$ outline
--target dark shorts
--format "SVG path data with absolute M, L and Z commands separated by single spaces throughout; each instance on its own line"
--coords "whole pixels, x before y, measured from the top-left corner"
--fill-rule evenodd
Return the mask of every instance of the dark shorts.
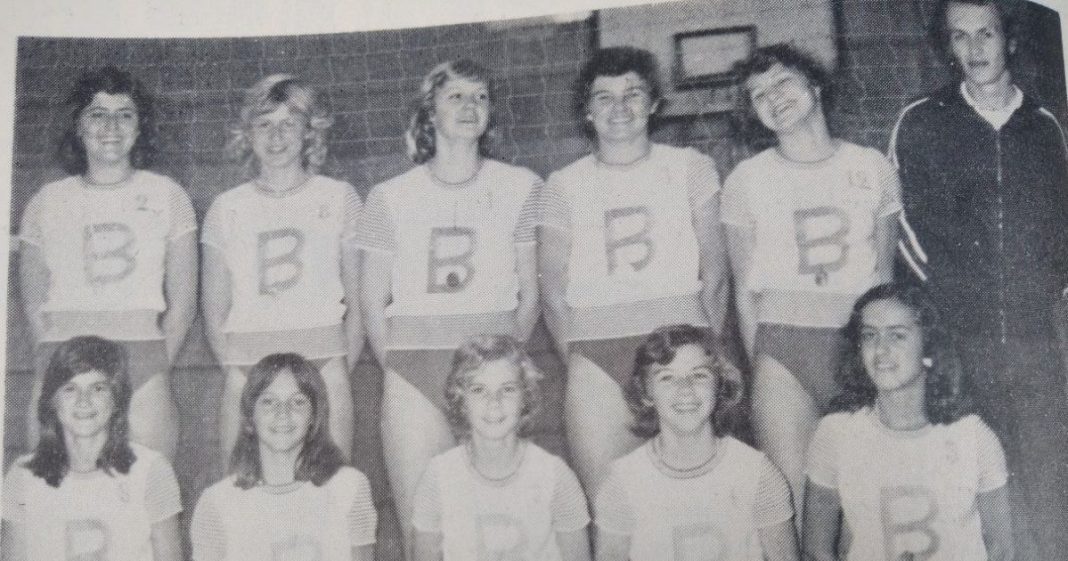
M 645 340 L 646 335 L 617 338 L 577 341 L 569 342 L 569 352 L 581 355 L 595 364 L 620 385 L 621 389 L 625 387 L 634 369 L 636 348 Z
M 115 341 L 124 347 L 127 353 L 128 365 L 128 373 L 132 390 L 135 391 L 156 374 L 168 372 L 170 367 L 168 361 L 165 340 L 149 340 L 147 341 Z M 37 345 L 34 355 L 35 367 L 38 376 L 43 377 L 53 354 L 62 342 L 42 342 Z
M 814 401 L 821 413 L 826 412 L 831 400 L 839 393 L 840 389 L 834 378 L 844 345 L 839 329 L 806 327 L 778 324 L 768 324 L 762 323 L 758 327 L 755 339 L 754 356 L 765 355 L 777 361 L 794 376 Z
M 451 369 L 453 356 L 455 351 L 451 349 L 392 349 L 387 352 L 383 368 L 396 373 L 419 390 L 429 400 L 442 411 L 446 411 L 447 407 L 445 396 L 445 381 Z

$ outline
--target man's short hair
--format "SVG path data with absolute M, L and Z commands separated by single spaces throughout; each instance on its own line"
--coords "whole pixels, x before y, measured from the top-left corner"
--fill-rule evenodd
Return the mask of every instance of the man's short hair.
M 937 4 L 931 20 L 930 33 L 932 41 L 936 49 L 950 60 L 953 61 L 953 55 L 949 45 L 949 33 L 946 19 L 949 5 L 953 3 L 977 6 L 992 6 L 998 14 L 1006 44 L 1006 50 L 1020 35 L 1023 3 L 1019 0 L 940 0 Z M 1009 54 L 1013 54 L 1010 49 Z

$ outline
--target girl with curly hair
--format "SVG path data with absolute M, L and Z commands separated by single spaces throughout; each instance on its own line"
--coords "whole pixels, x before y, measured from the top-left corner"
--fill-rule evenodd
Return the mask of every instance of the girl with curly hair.
M 332 440 L 329 431 L 330 404 L 326 385 L 314 364 L 295 353 L 270 354 L 252 367 L 240 399 L 240 433 L 232 452 L 229 476 L 206 490 L 199 500 L 191 524 L 193 558 L 197 561 L 250 561 L 268 559 L 315 559 L 325 561 L 371 561 L 375 542 L 376 518 L 369 483 L 360 471 L 345 465 L 345 458 Z
M 226 373 L 220 413 L 221 448 L 224 462 L 237 437 L 240 417 L 239 401 L 249 368 L 269 353 L 296 352 L 314 362 L 324 377 L 333 413 L 329 425 L 334 440 L 348 457 L 352 448 L 353 400 L 347 374 L 362 351 L 363 336 L 358 305 L 358 250 L 351 244 L 362 202 L 352 185 L 317 174 L 326 157 L 325 135 L 332 121 L 313 89 L 296 76 L 278 74 L 264 78 L 247 91 L 240 122 L 231 144 L 232 154 L 253 172 L 254 179 L 217 196 L 207 214 L 201 239 L 204 249 L 203 306 L 208 341 Z
M 486 559 L 519 559 L 569 561 L 589 561 L 590 555 L 587 528 L 589 520 L 586 500 L 576 476 L 563 461 L 524 438 L 541 399 L 538 385 L 541 375 L 516 340 L 508 336 L 477 336 L 459 346 L 445 384 L 447 415 L 461 445 L 433 458 L 421 479 L 415 496 L 413 520 L 415 561 Z
M 723 349 L 710 341 L 706 330 L 687 325 L 658 328 L 637 348 L 635 365 L 626 387 L 627 402 L 634 415 L 633 433 L 648 440 L 634 451 L 613 462 L 595 501 L 598 561 L 670 559 L 725 559 L 755 561 L 797 561 L 798 554 L 789 489 L 783 476 L 764 454 L 730 436 L 739 418 L 743 391 L 742 374 L 725 358 Z
M 803 547 L 808 559 L 836 560 L 840 551 L 850 560 L 893 559 L 1012 559 L 1013 553 L 1012 527 L 1006 486 L 1007 474 L 1004 454 L 998 438 L 973 411 L 959 362 L 934 306 L 920 286 L 898 283 L 875 286 L 860 297 L 844 330 L 847 345 L 837 378 L 843 390 L 831 403 L 831 413 L 820 421 L 808 451 Z

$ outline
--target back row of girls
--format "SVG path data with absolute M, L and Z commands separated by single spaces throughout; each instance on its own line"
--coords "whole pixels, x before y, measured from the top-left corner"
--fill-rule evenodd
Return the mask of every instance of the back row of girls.
M 209 342 L 227 371 L 220 418 L 223 451 L 229 451 L 241 432 L 239 405 L 250 367 L 267 354 L 288 350 L 306 356 L 322 370 L 332 407 L 331 433 L 347 453 L 352 435 L 352 397 L 345 378 L 367 339 L 385 371 L 381 426 L 389 478 L 402 521 L 411 520 L 416 487 L 432 457 L 455 444 L 440 390 L 450 356 L 461 342 L 478 333 L 528 338 L 541 309 L 568 367 L 565 419 L 575 466 L 589 495 L 597 495 L 612 461 L 641 444 L 627 429 L 630 417 L 623 390 L 631 356 L 641 337 L 662 325 L 686 322 L 722 334 L 731 267 L 743 338 L 754 359 L 753 418 L 759 445 L 787 477 L 798 512 L 804 496 L 804 455 L 819 417 L 837 390 L 831 374 L 839 347 L 837 335 L 858 295 L 889 276 L 900 198 L 896 175 L 880 153 L 829 136 L 824 109 L 827 82 L 818 65 L 788 46 L 763 47 L 739 69 L 754 114 L 779 143 L 738 166 L 721 191 L 714 161 L 692 149 L 672 148 L 649 140 L 662 100 L 655 61 L 649 53 L 631 48 L 600 49 L 580 72 L 574 106 L 595 146 L 594 153 L 551 175 L 545 185 L 531 172 L 486 157 L 493 126 L 494 87 L 485 69 L 466 61 L 441 64 L 427 75 L 406 137 L 415 168 L 372 189 L 363 207 L 352 186 L 315 174 L 326 155 L 325 133 L 331 122 L 310 87 L 291 76 L 270 76 L 249 90 L 232 148 L 252 166 L 254 180 L 220 195 L 209 209 L 203 230 L 203 305 Z M 43 187 L 23 215 L 23 292 L 41 358 L 69 336 L 93 332 L 124 342 L 134 360 L 131 424 L 134 437 L 173 454 L 174 421 L 165 374 L 186 333 L 195 301 L 195 224 L 187 196 L 173 182 L 139 168 L 148 151 L 151 113 L 134 81 L 110 68 L 82 79 L 71 99 L 70 178 Z
M 1004 455 L 995 435 L 972 412 L 960 366 L 933 303 L 915 286 L 888 283 L 869 290 L 856 302 L 845 330 L 846 352 L 836 378 L 842 385 L 806 454 L 807 491 L 803 522 L 806 559 L 889 559 L 1013 559 Z M 744 387 L 743 378 L 705 328 L 677 325 L 659 328 L 639 342 L 624 391 L 640 446 L 613 462 L 594 503 L 597 561 L 649 560 L 798 561 L 799 555 L 789 488 L 769 458 L 731 435 L 740 418 Z M 33 454 L 17 460 L 3 481 L 3 561 L 71 559 L 179 560 L 178 487 L 169 463 L 158 452 L 128 441 L 129 367 L 123 345 L 86 335 L 59 344 L 48 366 L 38 413 L 42 437 Z M 523 437 L 540 402 L 539 373 L 513 337 L 481 335 L 459 344 L 441 389 L 450 427 L 461 443 L 430 460 L 415 492 L 413 558 L 417 561 L 488 559 L 590 561 L 588 502 L 575 474 L 560 460 Z M 229 475 L 200 496 L 189 526 L 196 561 L 287 559 L 365 561 L 373 559 L 376 519 L 366 478 L 344 462 L 328 431 L 330 408 L 325 384 L 313 362 L 291 353 L 269 355 L 252 367 L 240 399 L 241 433 L 231 454 Z

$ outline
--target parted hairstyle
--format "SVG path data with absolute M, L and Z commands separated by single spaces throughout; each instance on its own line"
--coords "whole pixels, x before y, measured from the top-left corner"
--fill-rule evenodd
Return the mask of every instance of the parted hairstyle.
M 926 370 L 925 395 L 925 409 L 929 422 L 936 424 L 948 424 L 974 412 L 973 403 L 968 393 L 969 389 L 959 358 L 954 349 L 953 337 L 946 329 L 939 312 L 924 288 L 916 283 L 896 282 L 875 286 L 864 293 L 856 302 L 849 320 L 842 331 L 846 341 L 836 378 L 842 390 L 831 402 L 830 411 L 854 412 L 862 408 L 874 406 L 878 390 L 865 368 L 860 348 L 864 309 L 872 303 L 879 301 L 896 301 L 913 311 L 921 330 L 925 362 L 921 365 Z
M 326 386 L 316 366 L 297 353 L 276 353 L 263 358 L 250 369 L 240 400 L 240 431 L 231 456 L 230 472 L 236 476 L 235 486 L 247 490 L 259 484 L 263 476 L 258 440 L 254 419 L 256 403 L 259 397 L 280 373 L 287 372 L 292 374 L 300 391 L 312 402 L 312 419 L 297 460 L 294 477 L 295 481 L 309 481 L 318 487 L 330 480 L 345 463 L 342 453 L 329 435 L 329 406 Z
M 576 81 L 573 93 L 573 110 L 578 121 L 583 124 L 583 131 L 589 139 L 596 140 L 596 132 L 592 124 L 588 119 L 591 89 L 596 78 L 604 76 L 609 77 L 617 77 L 632 72 L 639 76 L 647 85 L 652 103 L 663 103 L 662 90 L 659 74 L 659 67 L 653 54 L 646 50 L 627 46 L 599 48 L 587 61 L 582 68 Z M 657 111 L 650 115 L 648 124 L 649 132 L 655 131 L 659 123 Z
M 542 375 L 528 355 L 514 338 L 504 335 L 479 335 L 469 339 L 459 346 L 453 356 L 452 367 L 446 379 L 444 390 L 447 404 L 446 414 L 453 432 L 459 438 L 464 438 L 469 435 L 471 428 L 466 416 L 465 403 L 465 390 L 473 373 L 488 363 L 502 359 L 512 365 L 518 373 L 522 392 L 522 404 L 518 429 L 519 436 L 526 436 L 533 418 L 540 407 L 542 398 L 539 385 Z
M 32 456 L 26 465 L 27 469 L 53 487 L 59 487 L 69 470 L 69 455 L 54 402 L 57 392 L 74 377 L 95 370 L 106 376 L 113 402 L 113 409 L 104 446 L 95 465 L 109 475 L 115 472 L 126 474 L 136 459 L 128 440 L 128 411 L 132 392 L 128 376 L 128 360 L 126 350 L 118 343 L 94 336 L 79 336 L 60 343 L 51 357 L 44 376 L 41 395 L 37 404 L 37 417 L 40 424 L 40 439 Z
M 678 349 L 686 345 L 695 345 L 701 348 L 708 357 L 708 364 L 716 378 L 716 402 L 711 415 L 713 433 L 717 436 L 729 435 L 738 428 L 742 412 L 741 408 L 744 386 L 740 371 L 727 359 L 725 351 L 710 335 L 710 330 L 698 328 L 691 325 L 672 325 L 659 328 L 649 334 L 636 350 L 635 365 L 624 389 L 627 404 L 634 416 L 631 431 L 639 437 L 650 438 L 660 433 L 659 418 L 648 392 L 649 376 L 655 367 L 669 365 L 675 358 Z
M 243 165 L 251 176 L 259 173 L 259 163 L 253 151 L 250 137 L 253 121 L 259 116 L 270 113 L 283 106 L 306 119 L 307 127 L 302 153 L 302 163 L 305 169 L 312 173 L 316 173 L 326 160 L 328 148 L 326 141 L 327 132 L 334 122 L 316 91 L 303 80 L 291 74 L 273 74 L 262 79 L 247 90 L 240 113 L 240 123 L 233 132 L 228 148 L 232 157 Z
M 125 94 L 131 98 L 137 113 L 138 134 L 130 153 L 130 164 L 137 169 L 144 169 L 151 165 L 157 153 L 156 136 L 153 101 L 140 82 L 130 74 L 113 66 L 107 66 L 82 74 L 76 81 L 65 102 L 68 112 L 68 124 L 57 145 L 57 158 L 66 172 L 75 175 L 86 174 L 88 164 L 84 145 L 79 135 L 79 121 L 84 110 L 90 105 L 97 94 L 102 92 L 113 95 Z
M 930 23 L 929 34 L 935 48 L 955 69 L 958 64 L 952 52 L 947 19 L 949 4 L 963 4 L 977 6 L 989 6 L 993 7 L 999 18 L 1003 33 L 1008 56 L 1010 60 L 1016 51 L 1016 46 L 1020 39 L 1024 16 L 1022 3 L 1018 0 L 940 0 L 936 6 Z
M 495 135 L 496 122 L 492 105 L 496 97 L 496 86 L 490 71 L 481 65 L 468 59 L 458 59 L 441 63 L 431 69 L 423 79 L 416 105 L 405 133 L 405 141 L 409 158 L 416 164 L 421 164 L 433 158 L 436 153 L 436 137 L 432 118 L 435 112 L 435 94 L 449 81 L 455 79 L 463 79 L 485 85 L 489 92 L 490 110 L 489 121 L 486 130 L 479 139 L 479 154 L 484 157 L 490 157 Z

